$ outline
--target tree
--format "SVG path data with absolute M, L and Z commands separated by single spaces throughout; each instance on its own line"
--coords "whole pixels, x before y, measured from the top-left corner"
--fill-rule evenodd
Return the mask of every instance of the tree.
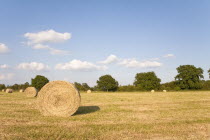
M 204 78 L 203 73 L 203 69 L 199 68 L 197 68 L 193 65 L 182 65 L 177 68 L 178 75 L 175 78 L 176 81 L 177 79 L 180 88 L 183 89 L 201 89 L 202 87 L 201 79 L 203 79 Z
M 43 86 L 49 82 L 49 81 L 46 77 L 39 75 L 38 75 L 33 79 L 31 80 L 32 86 L 36 88 L 38 90 L 40 90 Z
M 92 88 L 90 89 L 94 91 L 99 91 L 100 90 L 97 85 Z
M 20 85 L 16 84 L 15 83 L 12 87 L 12 89 L 16 91 L 19 90 Z
M 87 83 L 82 83 L 82 84 L 75 82 L 74 84 L 76 88 L 80 91 L 86 91 L 91 88 L 90 87 Z
M 6 87 L 4 84 L 0 84 L 0 90 L 7 88 Z
M 30 86 L 31 85 L 27 82 L 24 84 L 23 84 L 21 89 L 24 89 L 25 91 L 26 88 Z
M 3 88 L 4 87 L 3 89 L 8 88 L 10 88 L 16 91 L 20 90 L 21 89 L 25 89 L 30 86 L 28 82 L 24 83 L 26 84 L 20 84 L 8 85 L 7 88 L 4 84 Z M 1 86 L 0 84 L 0 88 L 1 90 Z
M 169 82 L 161 84 L 161 90 L 168 90 L 169 91 L 173 90 L 177 91 L 181 89 L 180 88 L 177 81 L 172 81 L 170 82 Z
M 82 90 L 82 85 L 80 83 L 74 82 L 75 87 L 80 91 Z
M 208 70 L 209 76 L 210 79 L 210 69 Z
M 137 73 L 135 77 L 134 85 L 137 87 L 138 87 L 138 89 L 146 90 L 159 89 L 160 87 L 160 85 L 161 79 L 158 78 L 154 72 L 148 72 L 144 73 Z
M 137 91 L 137 88 L 133 85 L 123 85 L 125 86 L 120 86 L 118 87 L 118 91 L 121 91 L 126 92 L 124 91 L 128 92 Z
M 86 83 L 82 83 L 83 90 L 86 91 L 90 89 L 90 86 Z
M 111 91 L 116 91 L 118 87 L 118 82 L 110 75 L 103 75 L 105 76 L 101 76 L 99 79 L 98 81 L 97 79 L 97 86 L 99 89 L 103 91 L 108 91 L 106 92 Z

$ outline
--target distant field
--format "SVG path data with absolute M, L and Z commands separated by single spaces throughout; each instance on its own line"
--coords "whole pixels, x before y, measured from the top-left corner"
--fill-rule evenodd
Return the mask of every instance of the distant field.
M 195 140 L 205 140 L 210 139 L 210 92 L 182 92 L 160 93 L 139 93 L 135 92 L 119 93 L 93 93 L 89 94 L 85 93 L 81 93 L 82 101 L 81 107 L 75 115 L 67 118 L 57 117 L 43 117 L 36 108 L 36 98 L 28 98 L 23 95 L 23 93 L 16 93 L 8 94 L 0 92 L 0 139 L 71 139 L 102 139 L 106 140 L 131 139 L 173 140 L 171 139 L 180 140 L 190 139 Z

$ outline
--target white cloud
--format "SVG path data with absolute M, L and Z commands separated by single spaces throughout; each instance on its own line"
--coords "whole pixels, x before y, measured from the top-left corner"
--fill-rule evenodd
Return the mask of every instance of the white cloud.
M 49 66 L 42 63 L 34 62 L 30 62 L 32 63 L 21 63 L 16 67 L 19 69 L 25 70 L 40 71 L 48 71 L 49 70 Z
M 129 68 L 146 68 L 159 67 L 163 65 L 162 63 L 158 62 L 159 58 L 154 58 L 147 60 L 139 61 L 134 58 L 125 59 L 119 58 L 118 57 L 114 55 L 112 55 L 108 56 L 104 61 L 99 61 L 98 63 L 104 64 L 108 64 L 116 62 L 118 62 L 118 64 Z
M 0 54 L 6 53 L 9 52 L 9 48 L 5 45 L 6 44 L 0 43 Z
M 60 50 L 58 49 L 50 48 L 49 51 L 50 49 L 50 54 L 55 55 L 65 55 L 69 54 L 69 51 Z
M 49 49 L 51 48 L 47 45 L 39 44 L 34 45 L 32 48 L 35 49 Z
M 25 33 L 24 36 L 25 37 L 30 41 L 27 43 L 32 44 L 47 43 L 56 43 L 63 42 L 70 39 L 71 38 L 71 34 L 66 32 L 64 33 L 60 33 L 55 31 L 51 29 L 51 30 L 42 31 L 35 33 Z
M 43 31 L 36 33 L 27 33 L 23 35 L 29 40 L 25 43 L 25 44 L 31 47 L 36 50 L 48 50 L 50 54 L 55 55 L 65 55 L 70 53 L 67 51 L 62 50 L 53 48 L 48 45 L 44 44 L 47 43 L 58 43 L 63 42 L 71 38 L 71 34 L 69 33 L 60 33 L 56 32 L 53 30 L 45 30 L 47 31 Z
M 160 63 L 156 61 L 137 61 L 137 60 L 133 58 L 134 59 L 126 59 L 122 60 L 119 64 L 125 66 L 129 68 L 147 68 L 158 67 L 162 66 L 162 63 Z
M 156 61 L 161 59 L 159 58 L 152 58 L 148 60 L 152 61 Z
M 168 54 L 163 56 L 164 58 L 175 57 L 175 55 L 173 54 Z
M 116 62 L 119 60 L 118 57 L 114 55 L 112 55 L 108 56 L 104 61 L 102 61 L 97 62 L 103 64 L 108 64 Z
M 5 64 L 1 65 L 0 64 L 0 69 L 5 69 L 9 68 L 9 65 Z
M 0 74 L 0 80 L 9 80 L 13 79 L 14 75 L 13 73 L 9 73 L 7 74 Z
M 99 70 L 104 70 L 107 68 L 104 66 L 98 66 L 90 62 L 84 61 L 82 61 L 74 59 L 74 60 L 71 61 L 67 63 L 61 63 L 56 65 L 55 68 L 55 69 L 60 70 L 82 70 L 86 71 Z
M 40 50 L 47 50 L 51 53 L 49 54 L 56 55 L 65 55 L 70 53 L 67 51 L 56 49 L 53 48 L 48 46 L 49 45 L 38 44 L 34 44 L 36 45 L 32 46 L 33 49 Z

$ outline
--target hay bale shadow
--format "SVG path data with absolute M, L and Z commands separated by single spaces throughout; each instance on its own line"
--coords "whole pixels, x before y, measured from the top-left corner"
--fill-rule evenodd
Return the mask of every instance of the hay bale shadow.
M 77 111 L 74 115 L 74 116 L 77 115 L 82 115 L 92 113 L 100 110 L 101 109 L 97 106 L 80 106 Z

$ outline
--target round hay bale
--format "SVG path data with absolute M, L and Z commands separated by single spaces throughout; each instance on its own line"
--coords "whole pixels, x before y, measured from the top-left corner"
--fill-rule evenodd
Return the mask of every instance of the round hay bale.
M 6 89 L 6 93 L 12 93 L 14 91 L 11 89 Z
M 87 93 L 91 93 L 92 91 L 91 90 L 87 90 Z
M 36 97 L 37 95 L 37 89 L 34 87 L 29 87 L 25 89 L 24 93 L 25 93 L 27 97 Z
M 48 83 L 40 90 L 39 94 L 38 92 L 37 104 L 38 102 L 38 107 L 41 113 L 46 116 L 56 116 L 67 117 L 72 115 L 76 112 L 80 105 L 81 99 L 80 94 L 73 84 L 70 83 L 65 81 L 53 81 Z
M 25 91 L 22 89 L 19 90 L 20 94 L 21 93 Z
M 5 89 L 2 89 L 2 92 L 5 92 Z
M 156 90 L 151 90 L 151 93 L 154 93 L 155 91 Z
M 168 90 L 163 90 L 164 93 L 168 92 L 166 91 Z

